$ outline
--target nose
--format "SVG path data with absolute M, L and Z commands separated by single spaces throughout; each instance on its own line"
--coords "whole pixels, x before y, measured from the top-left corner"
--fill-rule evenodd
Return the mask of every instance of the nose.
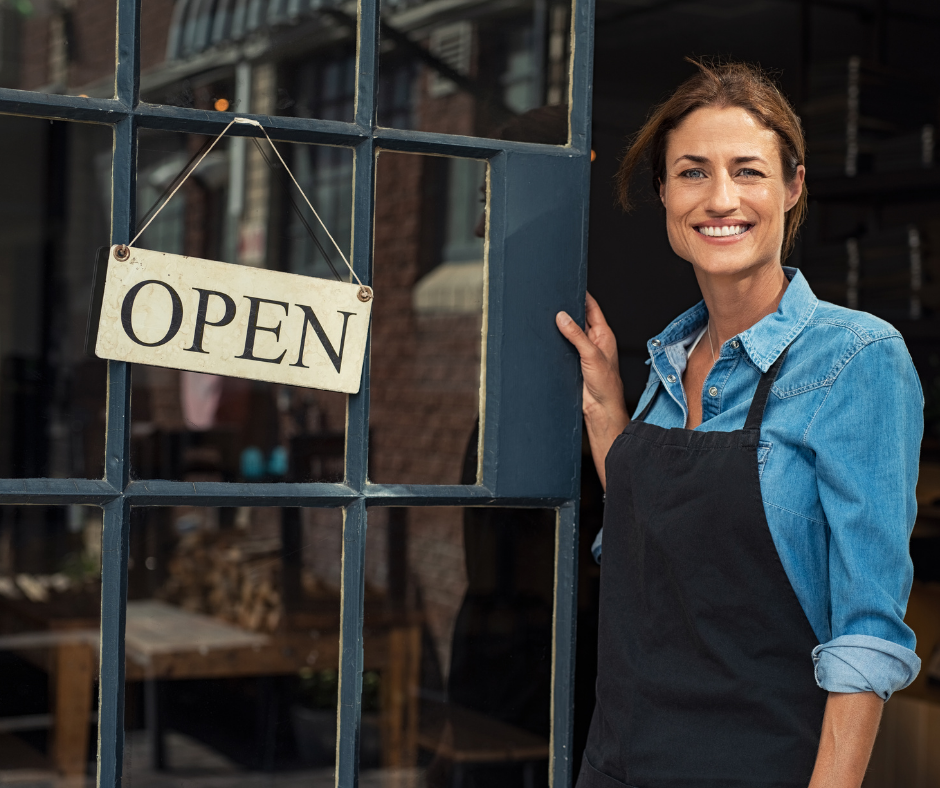
M 730 174 L 721 170 L 711 180 L 706 208 L 708 212 L 720 215 L 730 214 L 737 210 L 740 202 L 737 188 Z

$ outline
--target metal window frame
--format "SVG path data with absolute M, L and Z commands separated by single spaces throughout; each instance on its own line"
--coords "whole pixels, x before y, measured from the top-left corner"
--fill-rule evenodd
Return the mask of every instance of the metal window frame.
M 344 510 L 340 649 L 339 732 L 335 785 L 346 788 L 358 785 L 365 539 L 369 506 L 504 506 L 555 507 L 556 537 L 550 785 L 556 788 L 570 787 L 576 765 L 571 759 L 577 579 L 580 422 L 571 436 L 579 451 L 559 456 L 569 480 L 554 493 L 536 495 L 499 492 L 495 484 L 497 457 L 492 449 L 500 416 L 500 335 L 504 323 L 503 304 L 489 301 L 484 446 L 481 484 L 472 486 L 393 485 L 368 483 L 369 364 L 365 364 L 361 392 L 348 398 L 345 483 L 266 483 L 244 484 L 129 480 L 130 364 L 108 361 L 105 472 L 103 479 L 0 479 L 0 505 L 97 505 L 103 509 L 98 776 L 100 788 L 120 788 L 124 745 L 124 651 L 130 511 L 132 506 L 238 506 L 340 507 Z M 506 230 L 504 189 L 509 155 L 545 162 L 575 160 L 579 167 L 564 177 L 582 189 L 569 199 L 579 221 L 586 224 L 594 7 L 594 0 L 573 0 L 569 89 L 570 143 L 561 147 L 376 127 L 379 26 L 378 0 L 358 0 L 357 87 L 354 123 L 253 115 L 277 141 L 339 145 L 354 150 L 352 263 L 363 281 L 371 285 L 375 164 L 379 150 L 469 157 L 488 160 L 490 185 L 490 273 L 502 271 L 501 251 Z M 128 243 L 135 223 L 137 129 L 144 128 L 213 135 L 219 133 L 234 114 L 140 103 L 140 0 L 117 0 L 115 99 L 98 99 L 0 89 L 0 113 L 112 125 L 113 129 L 111 243 Z M 579 317 L 586 281 L 586 231 L 584 227 L 569 305 Z M 234 126 L 230 133 L 258 137 L 253 127 Z

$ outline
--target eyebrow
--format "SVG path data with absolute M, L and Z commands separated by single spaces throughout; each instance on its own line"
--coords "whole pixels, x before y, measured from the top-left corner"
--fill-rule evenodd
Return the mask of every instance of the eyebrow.
M 707 157 L 690 154 L 685 154 L 675 159 L 674 165 L 685 159 L 697 163 L 704 164 L 711 163 Z M 766 164 L 765 160 L 758 156 L 740 156 L 732 158 L 732 163 L 737 164 L 742 164 L 756 162 L 760 162 Z

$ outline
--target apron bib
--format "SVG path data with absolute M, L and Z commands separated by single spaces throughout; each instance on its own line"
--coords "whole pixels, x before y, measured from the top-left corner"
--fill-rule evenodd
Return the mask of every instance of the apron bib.
M 743 429 L 726 433 L 663 428 L 643 422 L 653 400 L 614 442 L 606 461 L 608 486 L 602 558 L 597 699 L 577 788 L 807 788 L 815 762 L 827 693 L 816 686 L 811 652 L 818 642 L 781 563 L 764 514 L 757 461 L 760 428 L 769 393 L 786 356 L 786 349 L 760 380 Z

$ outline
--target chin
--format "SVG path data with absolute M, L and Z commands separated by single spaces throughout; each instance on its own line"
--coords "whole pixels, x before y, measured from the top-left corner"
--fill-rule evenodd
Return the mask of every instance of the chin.
M 761 255 L 756 257 L 752 254 L 711 252 L 710 253 L 694 255 L 690 260 L 695 267 L 704 273 L 714 276 L 738 276 L 759 269 L 768 262 L 767 256 Z

